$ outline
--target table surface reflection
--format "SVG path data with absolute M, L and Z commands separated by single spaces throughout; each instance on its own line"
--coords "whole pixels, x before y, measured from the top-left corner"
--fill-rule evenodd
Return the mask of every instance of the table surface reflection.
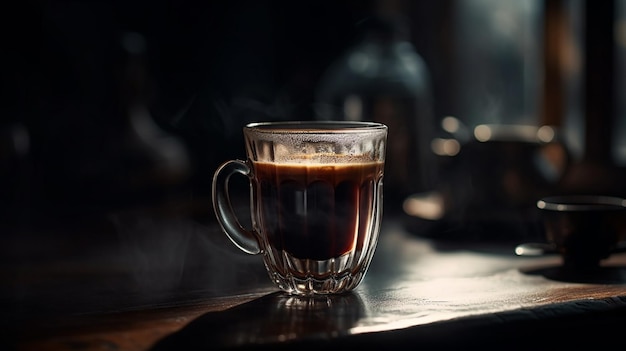
M 279 292 L 270 284 L 259 256 L 249 256 L 238 251 L 213 224 L 203 225 L 178 220 L 176 232 L 183 228 L 208 239 L 201 244 L 188 238 L 185 255 L 200 247 L 207 256 L 202 265 L 187 264 L 184 268 L 195 272 L 166 285 L 171 266 L 135 282 L 131 289 L 119 290 L 119 281 L 128 281 L 129 255 L 124 255 L 123 245 L 116 245 L 113 254 L 100 247 L 100 257 L 63 262 L 21 265 L 18 271 L 9 271 L 6 264 L 2 272 L 14 284 L 2 294 L 7 316 L 2 327 L 19 350 L 181 350 L 289 348 L 307 345 L 353 346 L 378 344 L 431 346 L 456 348 L 462 343 L 467 346 L 516 341 L 516 345 L 534 345 L 528 335 L 553 337 L 558 333 L 612 332 L 626 324 L 626 254 L 614 254 L 593 274 L 566 274 L 560 267 L 558 256 L 518 257 L 508 245 L 441 244 L 409 233 L 396 221 L 386 218 L 374 260 L 363 282 L 354 292 L 344 295 L 313 298 L 289 296 Z M 167 241 L 155 250 L 161 262 L 176 259 L 162 255 L 179 244 Z M 167 225 L 151 223 L 151 230 L 169 230 Z M 150 279 L 161 282 L 158 288 L 146 283 Z M 132 260 L 129 265 L 136 269 L 142 265 Z

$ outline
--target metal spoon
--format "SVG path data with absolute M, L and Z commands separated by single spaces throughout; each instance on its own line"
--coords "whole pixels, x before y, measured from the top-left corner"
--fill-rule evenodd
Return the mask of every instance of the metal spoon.
M 515 254 L 519 256 L 541 256 L 551 254 L 556 254 L 558 253 L 555 245 L 547 243 L 525 243 L 515 246 Z
M 557 254 L 558 252 L 555 245 L 547 243 L 525 243 L 515 246 L 515 254 L 518 256 L 540 256 L 553 254 Z M 615 247 L 610 253 L 617 253 L 626 252 L 626 242 L 622 242 Z

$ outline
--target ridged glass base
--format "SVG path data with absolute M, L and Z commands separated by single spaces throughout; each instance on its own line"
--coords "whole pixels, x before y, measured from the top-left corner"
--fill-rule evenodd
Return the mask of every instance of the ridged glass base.
M 313 295 L 338 294 L 351 291 L 359 285 L 365 274 L 367 265 L 364 261 L 357 264 L 353 263 L 354 255 L 348 254 L 340 257 L 322 261 L 294 258 L 288 255 L 284 254 L 282 264 L 276 265 L 277 262 L 266 261 L 266 267 L 271 280 L 282 290 L 290 294 L 297 295 Z M 268 264 L 274 265 L 273 269 L 268 268 Z

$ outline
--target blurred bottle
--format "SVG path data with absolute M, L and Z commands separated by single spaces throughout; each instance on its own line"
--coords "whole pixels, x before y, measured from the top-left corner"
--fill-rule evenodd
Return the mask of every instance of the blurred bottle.
M 316 118 L 326 120 L 371 120 L 385 123 L 389 128 L 389 138 L 384 179 L 386 207 L 399 212 L 404 198 L 413 193 L 433 190 L 437 174 L 435 158 L 430 146 L 435 128 L 432 105 L 432 96 L 429 70 L 409 39 L 408 25 L 405 18 L 396 13 L 390 14 L 379 13 L 363 22 L 361 39 L 341 57 L 331 65 L 321 80 L 317 93 L 316 110 Z
M 170 133 L 157 124 L 150 112 L 148 107 L 151 93 L 151 77 L 147 69 L 145 59 L 146 46 L 145 39 L 139 33 L 129 32 L 122 36 L 122 46 L 126 59 L 121 81 L 121 118 L 117 138 L 117 145 L 113 150 L 117 155 L 121 172 L 117 174 L 131 194 L 149 198 L 155 195 L 166 195 L 174 189 L 186 181 L 189 176 L 191 166 L 185 144 L 176 136 Z
M 134 32 L 123 33 L 115 48 L 119 54 L 119 60 L 115 66 L 112 92 L 118 95 L 111 99 L 112 111 L 108 116 L 107 123 L 102 125 L 100 143 L 90 142 L 82 146 L 91 152 L 76 160 L 71 173 L 67 175 L 68 191 L 65 198 L 72 199 L 80 205 L 95 204 L 99 207 L 116 208 L 131 206 L 153 206 L 167 202 L 183 187 L 189 176 L 191 166 L 186 147 L 182 140 L 158 125 L 149 110 L 151 94 L 154 88 L 146 62 L 146 40 L 141 34 Z
M 31 166 L 30 143 L 30 134 L 26 126 L 20 122 L 12 122 L 8 124 L 0 123 L 0 223 L 7 225 L 13 225 L 23 221 L 28 209 L 31 192 L 29 187 Z M 0 225 L 0 236 L 5 228 Z

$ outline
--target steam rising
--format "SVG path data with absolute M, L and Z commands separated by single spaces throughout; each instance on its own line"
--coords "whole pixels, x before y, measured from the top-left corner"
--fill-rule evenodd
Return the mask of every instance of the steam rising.
M 221 231 L 213 227 L 204 226 L 187 218 L 180 218 L 132 212 L 134 213 L 115 213 L 108 216 L 116 228 L 120 244 L 120 259 L 129 275 L 133 292 L 148 294 L 155 294 L 168 292 L 200 290 L 216 294 L 228 293 L 229 288 L 244 288 L 248 285 L 240 280 L 248 280 L 252 283 L 262 279 L 267 279 L 258 258 L 248 256 L 236 250 Z M 230 267 L 246 268 L 246 272 L 236 272 Z M 253 267 L 247 269 L 247 261 Z M 260 274 L 252 274 L 258 269 Z

